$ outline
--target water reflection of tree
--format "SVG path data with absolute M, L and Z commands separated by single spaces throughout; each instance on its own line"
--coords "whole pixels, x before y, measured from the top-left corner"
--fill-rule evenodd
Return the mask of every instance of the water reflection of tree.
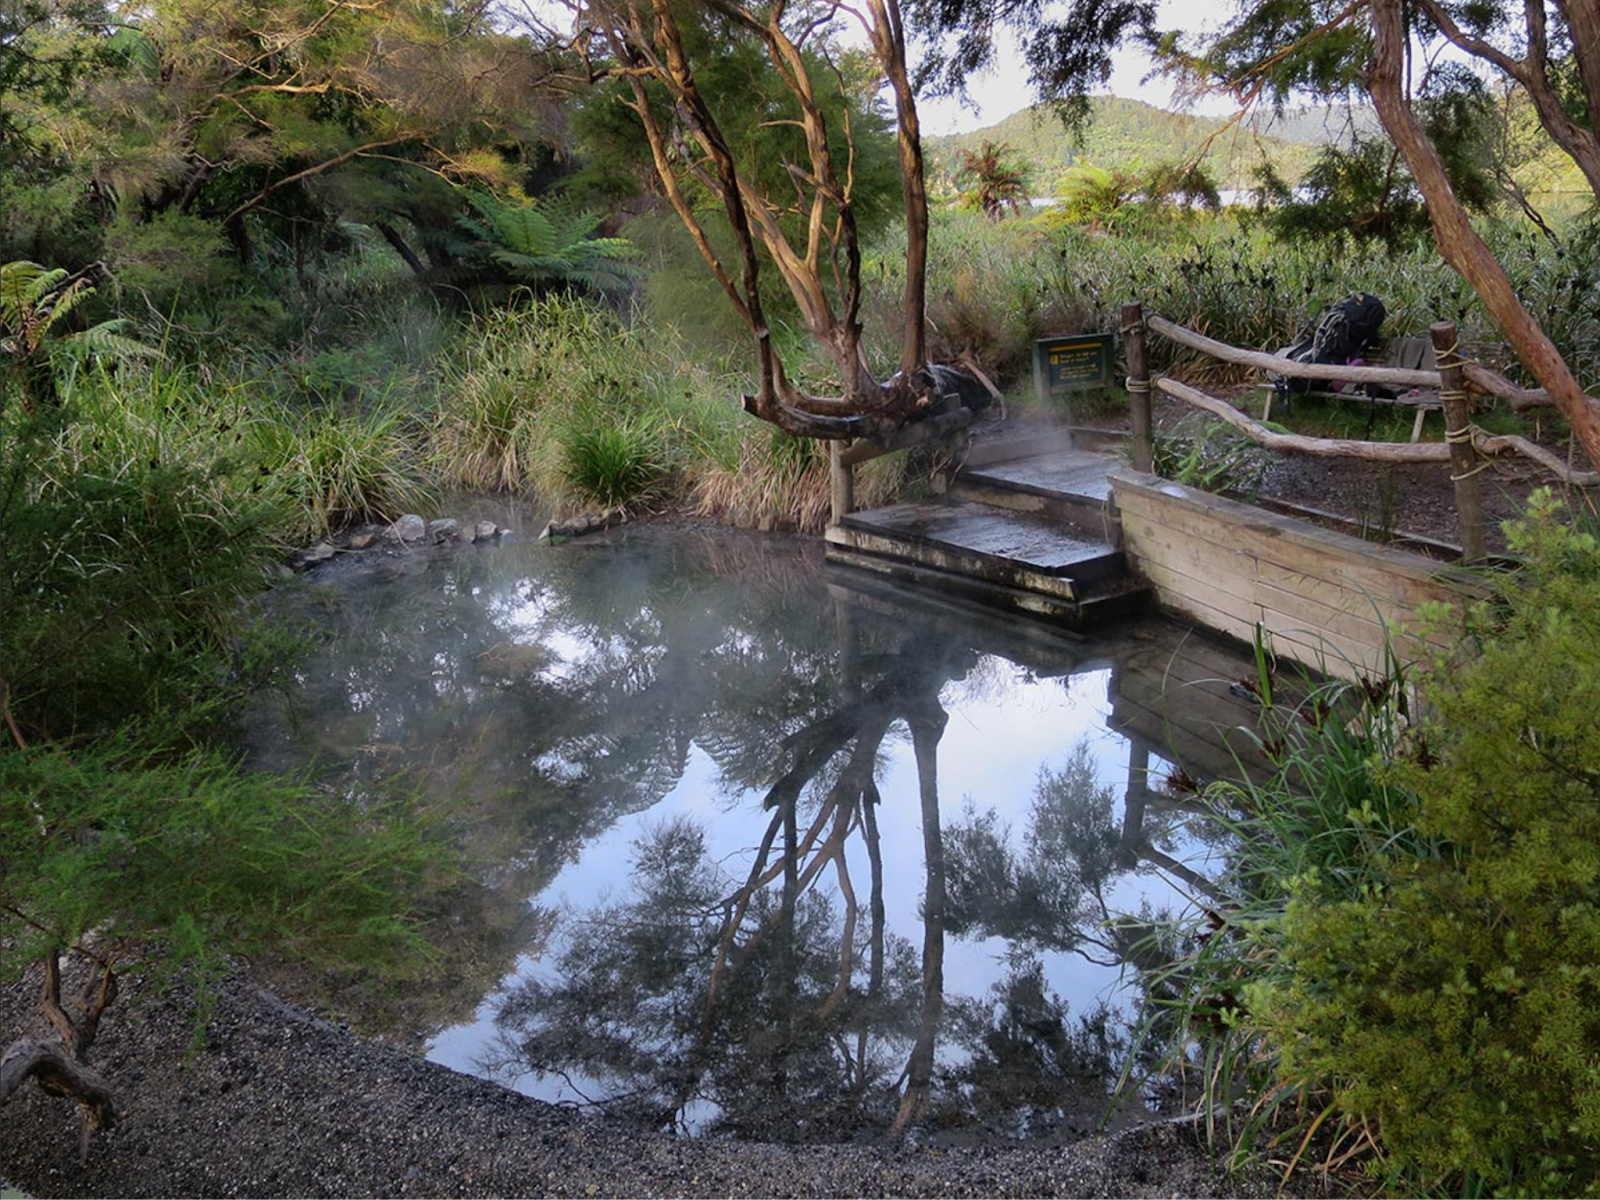
M 625 815 L 653 805 L 682 778 L 691 746 L 707 729 L 727 730 L 725 751 L 711 738 L 703 743 L 737 775 L 735 758 L 755 747 L 781 739 L 838 692 L 837 651 L 830 614 L 817 612 L 815 560 L 765 548 L 757 539 L 679 537 L 561 553 L 536 549 L 393 560 L 304 594 L 298 615 L 326 628 L 327 649 L 303 675 L 296 704 L 258 713 L 264 764 L 282 766 L 313 754 L 354 792 L 400 770 L 441 798 L 453 796 L 480 871 L 480 887 L 461 893 L 461 910 L 440 922 L 455 942 L 435 998 L 416 990 L 382 1017 L 397 1027 L 424 1028 L 462 1020 L 521 950 L 527 896 L 539 892 L 584 844 Z M 470 946 L 456 935 L 469 928 L 481 936 Z
M 961 821 L 946 832 L 949 898 L 946 927 L 958 935 L 995 936 L 1042 949 L 1074 952 L 1100 965 L 1115 965 L 1124 960 L 1126 946 L 1116 931 L 1120 915 L 1107 898 L 1110 885 L 1129 872 L 1141 870 L 1149 849 L 1170 850 L 1171 823 L 1136 818 L 1134 839 L 1117 819 L 1118 797 L 1112 788 L 1100 784 L 1087 742 L 1079 742 L 1060 768 L 1041 767 L 1019 854 L 1014 848 L 1011 832 L 993 809 L 980 812 L 969 800 Z
M 1087 1014 L 1071 1015 L 1065 1002 L 1048 989 L 1040 959 L 1024 952 L 1013 954 L 1006 975 L 992 986 L 990 997 L 952 1005 L 951 1042 L 965 1050 L 964 1059 L 948 1069 L 932 1118 L 936 1124 L 969 1126 L 976 1122 L 993 1132 L 1031 1138 L 1053 1135 L 1085 1136 L 1102 1122 L 1128 1048 L 1128 1037 L 1115 1013 L 1103 1003 Z
M 412 1026 L 456 1020 L 510 968 L 527 904 L 585 844 L 623 816 L 652 806 L 682 779 L 694 746 L 708 754 L 729 797 L 760 796 L 767 817 L 747 873 L 728 879 L 695 829 L 671 824 L 637 846 L 632 894 L 569 923 L 535 978 L 512 991 L 498 1017 L 518 1066 L 597 1080 L 609 1103 L 658 1122 L 678 1121 L 700 1101 L 716 1105 L 718 1127 L 770 1137 L 837 1138 L 970 1112 L 1066 1111 L 1047 1096 L 1102 1077 L 1110 1030 L 1068 1015 L 1021 964 L 989 1001 L 945 1000 L 945 936 L 1003 936 L 1035 951 L 1069 949 L 1110 962 L 1121 936 L 1103 929 L 1110 884 L 1152 848 L 1141 817 L 1116 828 L 1113 797 L 1093 787 L 1084 753 L 1042 776 L 1019 853 L 991 815 L 970 814 L 947 831 L 939 814 L 937 748 L 947 719 L 939 697 L 952 680 L 968 685 L 1002 660 L 977 656 L 966 626 L 944 629 L 857 612 L 840 626 L 789 552 L 730 562 L 732 539 L 683 539 L 547 553 L 534 569 L 514 556 L 465 556 L 424 567 L 421 588 L 402 580 L 343 609 L 349 648 L 306 686 L 325 721 L 319 740 L 357 779 L 408 765 L 434 787 L 470 794 L 466 819 L 484 864 L 482 892 L 452 926 L 486 931 L 482 944 L 461 946 L 435 999 L 413 996 Z M 925 870 L 918 881 L 885 880 L 877 817 L 887 745 L 908 737 L 917 769 Z M 921 948 L 886 930 L 887 888 L 923 894 Z
M 715 1104 L 719 1128 L 774 1137 L 850 1137 L 862 1127 L 864 1113 L 881 1106 L 886 1064 L 878 1053 L 877 1040 L 907 1040 L 919 984 L 912 951 L 902 940 L 886 936 L 876 996 L 829 1005 L 836 986 L 839 917 L 828 897 L 812 890 L 794 904 L 789 940 L 782 935 L 781 895 L 763 888 L 745 910 L 746 937 L 737 968 L 725 974 L 716 1003 L 708 1003 L 706 972 L 723 934 L 730 881 L 707 857 L 701 830 L 679 821 L 657 829 L 634 846 L 634 894 L 624 903 L 599 907 L 571 925 L 552 980 L 530 979 L 513 991 L 498 1014 L 514 1067 L 597 1079 L 610 1096 L 609 1106 L 658 1124 L 675 1124 L 697 1100 Z
M 759 769 L 766 776 L 762 805 L 769 817 L 744 879 L 735 886 L 704 860 L 703 839 L 675 825 L 637 848 L 635 868 L 645 880 L 633 901 L 583 921 L 561 956 L 559 982 L 529 981 L 515 992 L 499 1019 L 520 1046 L 520 1065 L 604 1077 L 608 1088 L 657 1120 L 676 1119 L 697 1099 L 715 1104 L 721 1126 L 782 1137 L 834 1136 L 906 1123 L 925 1106 L 943 1003 L 942 863 L 936 749 L 947 718 L 937 698 L 942 685 L 972 665 L 972 653 L 921 647 L 916 654 L 853 656 L 851 683 L 810 721 L 769 723 L 717 723 L 718 761 L 738 785 Z M 898 722 L 910 729 L 924 827 L 924 942 L 920 963 L 886 930 L 883 869 L 876 815 L 881 748 Z M 850 868 L 846 842 L 857 835 L 864 843 L 870 876 L 858 887 Z M 838 891 L 840 909 L 817 886 L 826 877 Z M 663 913 L 697 914 L 668 930 Z
M 943 970 L 946 934 L 1005 937 L 1016 947 L 1076 950 L 1104 963 L 1117 958 L 1108 887 L 1131 866 L 1111 791 L 1097 785 L 1086 745 L 1040 778 L 1020 855 L 991 812 L 945 830 L 938 808 L 937 747 L 946 723 L 939 692 L 978 661 L 970 651 L 918 646 L 917 652 L 857 658 L 856 676 L 832 707 L 767 749 L 764 832 L 742 880 L 729 880 L 707 857 L 701 831 L 677 822 L 635 846 L 635 894 L 574 922 L 553 970 L 517 987 L 498 1013 L 503 1067 L 597 1080 L 609 1103 L 660 1124 L 678 1124 L 698 1101 L 715 1106 L 715 1127 L 770 1138 L 838 1138 L 979 1114 L 1002 1125 L 1087 1128 L 1103 1111 L 1121 1042 L 1108 1012 L 1073 1019 L 1046 989 L 1038 960 L 1022 955 L 989 1001 L 946 1003 Z M 911 734 L 923 831 L 922 954 L 885 931 L 883 865 L 876 814 L 883 743 L 900 726 Z M 853 878 L 846 846 L 859 837 L 869 866 L 869 880 Z M 940 1037 L 958 1054 L 959 1066 L 939 1066 Z M 824 878 L 833 881 L 837 902 L 817 888 Z M 751 759 L 741 752 L 728 760 L 748 771 Z

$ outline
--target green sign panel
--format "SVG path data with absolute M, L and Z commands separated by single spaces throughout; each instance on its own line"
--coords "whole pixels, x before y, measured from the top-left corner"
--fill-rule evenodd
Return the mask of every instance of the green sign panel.
M 1062 392 L 1110 386 L 1113 381 L 1115 342 L 1112 334 L 1083 334 L 1041 339 L 1035 345 L 1034 371 L 1036 387 L 1042 397 Z

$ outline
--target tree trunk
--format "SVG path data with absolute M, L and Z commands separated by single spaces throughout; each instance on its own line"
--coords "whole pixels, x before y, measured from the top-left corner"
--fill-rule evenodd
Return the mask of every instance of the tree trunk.
M 87 1054 L 96 1039 L 101 1018 L 118 994 L 118 982 L 113 967 L 114 958 L 96 963 L 86 979 L 73 1013 L 62 1003 L 60 953 L 53 949 L 44 956 L 44 976 L 41 1000 L 43 1013 L 56 1032 L 58 1041 L 23 1038 L 9 1046 L 0 1062 L 0 1106 L 4 1105 L 29 1078 L 34 1078 L 45 1092 L 72 1100 L 80 1107 L 83 1119 L 80 1159 L 86 1158 L 92 1131 L 112 1128 L 120 1117 L 109 1082 L 87 1063 Z
M 1403 85 L 1407 50 L 1406 30 L 1400 0 L 1370 0 L 1375 42 L 1368 84 L 1384 128 L 1404 155 L 1427 205 L 1440 251 L 1447 261 L 1471 284 L 1501 328 L 1519 359 L 1546 389 L 1570 425 L 1590 462 L 1600 469 L 1600 406 L 1585 395 L 1561 354 L 1518 299 L 1513 286 L 1490 249 L 1472 227 L 1466 212 L 1451 186 L 1437 152 L 1405 98 Z
M 1568 113 L 1550 80 L 1545 0 L 1525 0 L 1527 39 L 1525 57 L 1519 58 L 1462 29 L 1439 0 L 1418 0 L 1422 9 L 1448 40 L 1468 53 L 1498 68 L 1524 88 L 1534 105 L 1541 125 L 1554 142 L 1573 158 L 1600 200 L 1600 7 L 1592 0 L 1556 0 L 1567 19 L 1575 44 L 1574 53 L 1585 88 L 1591 126 L 1586 128 Z
M 895 97 L 903 203 L 907 229 L 907 250 L 904 298 L 904 329 L 901 371 L 908 379 L 926 364 L 925 299 L 929 222 L 919 116 L 907 70 L 904 32 L 898 0 L 875 0 L 869 5 L 875 27 L 872 32 L 875 49 Z
M 1600 4 L 1595 0 L 1556 0 L 1557 7 L 1567 19 L 1572 45 L 1572 53 L 1576 63 L 1584 94 L 1589 124 L 1588 131 L 1591 143 L 1600 148 Z M 1597 199 L 1600 199 L 1600 187 L 1596 187 Z
M 387 243 L 394 249 L 419 278 L 427 278 L 427 269 L 396 229 L 388 222 L 377 222 L 374 226 Z
M 115 1125 L 119 1115 L 110 1084 L 93 1068 L 75 1058 L 58 1042 L 27 1038 L 12 1043 L 0 1061 L 0 1106 L 4 1105 L 29 1078 L 35 1078 L 45 1092 L 72 1100 L 80 1106 L 89 1128 L 99 1130 L 108 1129 Z

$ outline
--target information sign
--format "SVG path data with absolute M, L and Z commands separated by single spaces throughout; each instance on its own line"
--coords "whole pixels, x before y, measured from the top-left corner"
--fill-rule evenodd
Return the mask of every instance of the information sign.
M 1113 382 L 1115 340 L 1112 334 L 1082 334 L 1037 340 L 1035 347 L 1034 370 L 1036 387 L 1042 398 L 1063 392 L 1110 386 Z

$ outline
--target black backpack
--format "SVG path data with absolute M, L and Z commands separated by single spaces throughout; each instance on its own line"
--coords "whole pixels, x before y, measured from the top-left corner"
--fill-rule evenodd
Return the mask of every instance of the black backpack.
M 1387 311 L 1382 301 L 1369 293 L 1354 293 L 1325 308 L 1288 348 L 1279 351 L 1279 356 L 1295 362 L 1342 365 L 1363 354 L 1377 342 Z M 1296 378 L 1273 377 L 1274 386 L 1281 393 L 1303 393 L 1311 390 L 1315 381 Z

